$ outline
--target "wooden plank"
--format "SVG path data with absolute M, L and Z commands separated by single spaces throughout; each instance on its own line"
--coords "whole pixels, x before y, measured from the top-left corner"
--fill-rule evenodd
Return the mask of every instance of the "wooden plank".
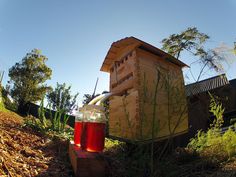
M 130 58 L 133 60 L 121 63 L 116 72 L 111 73 L 110 84 L 121 83 L 115 87 L 111 87 L 110 90 L 114 93 L 121 93 L 126 95 L 113 97 L 110 101 L 110 108 L 109 131 L 111 136 L 132 141 L 149 141 L 152 137 L 152 128 L 154 122 L 154 140 L 160 140 L 173 134 L 172 136 L 176 136 L 187 131 L 188 129 L 188 115 L 187 110 L 183 110 L 177 107 L 180 105 L 187 106 L 184 90 L 184 85 L 182 72 L 180 67 L 172 63 L 168 62 L 164 59 L 160 57 L 141 50 L 137 48 L 135 58 Z M 162 76 L 160 79 L 160 83 L 157 90 L 157 97 L 154 101 L 155 88 L 158 77 L 157 72 L 162 72 Z M 131 72 L 133 72 L 133 78 L 123 82 L 119 82 Z M 171 86 L 170 92 L 166 92 L 166 81 L 167 75 Z M 156 117 L 153 123 L 153 105 L 156 100 Z M 183 112 L 180 123 L 178 120 L 181 110 Z M 179 90 L 177 95 L 175 90 Z
M 114 91 L 114 89 L 123 90 L 123 89 L 122 85 L 128 83 L 126 82 L 131 82 L 128 84 L 133 86 L 133 82 L 135 82 L 135 78 L 136 80 L 134 73 L 136 69 L 135 60 L 135 56 L 136 55 L 132 54 L 132 56 L 128 56 L 123 59 L 121 60 L 123 61 L 119 61 L 118 64 L 114 64 L 112 71 L 110 74 L 110 91 Z M 128 77 L 126 76 L 131 76 L 132 74 L 132 77 Z M 119 86 L 118 87 L 118 88 L 115 87 Z M 132 53 L 136 53 L 134 52 L 133 52 Z
M 70 141 L 69 146 L 69 155 L 72 166 L 76 177 L 104 177 L 108 176 L 109 172 L 108 167 L 107 169 L 107 164 L 101 153 L 94 153 L 81 150 L 79 147 L 75 146 L 73 141 Z
M 149 127 L 152 127 L 153 107 L 154 99 L 145 99 L 145 97 L 150 98 L 154 98 L 155 93 L 155 89 L 157 82 L 157 69 L 161 72 L 159 85 L 158 85 L 156 101 L 156 112 L 155 125 L 159 127 L 158 130 L 154 129 L 155 138 L 165 137 L 171 134 L 177 134 L 181 132 L 185 132 L 188 128 L 188 122 L 187 109 L 183 110 L 183 115 L 181 116 L 183 120 L 179 123 L 177 117 L 180 117 L 181 111 L 174 114 L 174 110 L 181 104 L 183 107 L 187 106 L 184 90 L 183 83 L 183 79 L 181 69 L 175 65 L 169 64 L 163 60 L 158 60 L 158 57 L 154 58 L 154 56 L 148 55 L 144 52 L 138 51 L 139 57 L 139 63 L 140 85 L 139 90 L 141 110 L 142 114 L 145 115 L 145 121 L 142 126 L 144 138 L 149 138 L 152 131 Z M 180 100 L 176 100 L 177 94 L 181 95 L 182 102 L 180 103 Z M 166 86 L 167 86 L 171 89 L 168 92 Z M 166 79 L 168 74 L 169 76 L 168 80 Z M 164 83 L 169 80 L 169 85 L 168 83 Z M 175 91 L 175 89 L 179 89 L 179 91 Z M 178 126 L 176 126 L 178 122 Z M 175 132 L 172 131 L 175 130 Z
M 138 122 L 136 121 L 137 111 L 136 112 L 137 106 L 138 93 L 137 89 L 132 91 L 128 91 L 128 95 L 118 96 L 113 97 L 110 101 L 110 108 L 109 129 L 109 133 L 113 136 L 121 137 L 126 138 L 136 139 L 137 126 Z

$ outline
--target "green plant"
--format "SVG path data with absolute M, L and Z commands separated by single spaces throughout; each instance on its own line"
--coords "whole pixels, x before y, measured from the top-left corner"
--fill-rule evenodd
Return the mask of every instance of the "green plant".
M 74 136 L 74 129 L 70 127 L 66 128 L 65 127 L 64 131 L 58 132 L 59 131 L 54 131 L 50 129 L 46 132 L 47 136 L 48 136 L 54 139 L 61 139 L 72 140 Z
M 210 110 L 209 110 L 215 117 L 215 119 L 214 119 L 212 124 L 211 125 L 212 128 L 215 129 L 220 129 L 222 126 L 224 122 L 223 117 L 224 109 L 222 105 L 222 103 L 220 103 L 209 91 L 208 93 L 211 99 L 210 102 L 210 106 L 209 104 Z
M 34 117 L 30 115 L 28 115 L 25 119 L 25 125 L 42 132 L 44 133 L 48 131 L 48 128 L 50 125 L 51 124 L 49 120 L 47 120 L 46 116 L 47 108 L 44 107 L 44 98 L 43 96 L 39 106 L 38 111 L 38 118 Z
M 0 111 L 5 111 L 5 108 L 3 103 L 0 99 Z
M 58 84 L 57 85 L 55 89 L 48 93 L 47 98 L 47 99 L 49 103 L 49 117 L 51 121 L 51 126 L 50 128 L 54 131 L 60 132 L 65 130 L 66 124 L 68 120 L 70 118 L 69 114 L 73 111 L 72 110 L 76 108 L 76 99 L 78 95 L 78 92 L 77 94 L 73 96 L 71 93 L 71 86 L 69 86 L 67 87 L 65 83 L 61 84 L 56 83 Z
M 2 100 L 4 104 L 4 106 L 5 108 L 14 112 L 18 111 L 17 110 L 17 105 L 14 101 L 9 98 L 10 96 L 9 89 L 9 85 L 6 85 L 6 87 L 1 87 Z
M 46 109 L 44 107 L 44 95 L 41 101 L 40 105 L 38 109 L 38 115 L 40 122 L 40 123 L 42 127 L 42 129 L 45 129 L 47 127 L 46 122 L 46 115 L 45 117 Z
M 107 151 L 112 150 L 112 149 L 117 147 L 120 146 L 124 145 L 126 143 L 120 142 L 120 141 L 107 138 L 105 138 L 105 151 Z
M 187 79 L 191 77 L 197 82 L 204 75 L 204 71 L 208 68 L 210 70 L 214 70 L 215 72 L 224 71 L 223 64 L 225 61 L 226 63 L 228 59 L 225 54 L 225 53 L 229 52 L 222 48 L 220 52 L 219 48 L 217 49 L 211 49 L 207 50 L 205 47 L 206 42 L 211 38 L 207 35 L 208 34 L 202 33 L 195 27 L 190 27 L 178 34 L 172 34 L 167 38 L 166 38 L 161 41 L 163 50 L 179 59 L 183 52 L 187 52 L 195 58 L 196 58 L 194 62 L 190 63 L 189 65 L 191 66 L 190 69 L 186 76 Z M 198 65 L 199 74 L 195 76 L 193 74 L 191 70 L 193 66 L 190 65 L 195 65 L 196 66 Z M 198 64 L 200 63 L 201 65 Z
M 159 155 L 158 159 L 160 160 L 165 156 L 166 156 L 168 152 L 172 152 L 174 150 L 174 146 L 173 139 L 176 133 L 180 127 L 184 125 L 185 126 L 187 125 L 182 123 L 187 119 L 186 113 L 187 115 L 187 106 L 185 94 L 183 90 L 184 90 L 182 83 L 180 82 L 182 78 L 181 77 L 177 77 L 177 73 L 175 71 L 169 70 L 165 68 L 160 67 L 160 71 L 162 80 L 161 90 L 166 96 L 166 102 L 167 100 L 166 106 L 167 112 L 166 119 L 167 121 L 165 126 L 168 128 L 168 135 L 167 140 L 164 145 Z
M 6 110 L 5 109 L 2 96 L 2 91 L 1 82 L 0 85 L 0 111 Z M 1 74 L 0 72 L 0 76 L 1 78 Z
M 42 97 L 50 88 L 51 87 L 48 87 L 44 84 L 46 80 L 50 79 L 52 72 L 52 70 L 44 63 L 47 61 L 47 57 L 43 55 L 42 55 L 40 50 L 34 49 L 23 58 L 21 62 L 17 63 L 9 69 L 9 73 L 10 81 L 13 85 L 14 86 L 10 89 L 10 93 L 15 102 L 17 103 L 18 107 L 18 112 L 24 114 L 26 114 L 27 110 L 25 110 L 25 107 L 28 102 L 34 102 L 39 101 Z
M 231 118 L 230 120 L 230 124 L 235 124 L 236 122 L 236 118 Z
M 47 132 L 47 128 L 42 126 L 42 125 L 41 121 L 37 118 L 30 115 L 29 115 L 25 117 L 24 122 L 24 126 L 26 126 L 38 131 L 44 134 Z M 48 121 L 47 124 L 49 123 Z
M 71 139 L 72 135 L 73 135 L 73 131 L 71 127 L 66 127 L 66 124 L 70 116 L 66 114 L 64 109 L 59 109 L 55 111 L 50 110 L 52 109 L 52 108 L 49 103 L 45 108 L 44 105 L 44 96 L 41 101 L 40 105 L 38 109 L 38 118 L 32 117 L 33 116 L 28 116 L 25 121 L 25 123 L 26 125 L 51 136 L 63 137 L 67 139 Z M 48 115 L 48 117 L 45 116 Z
M 48 102 L 52 108 L 53 110 L 57 111 L 64 110 L 65 113 L 71 113 L 76 107 L 76 100 L 78 96 L 78 93 L 74 95 L 71 94 L 71 86 L 69 86 L 67 87 L 65 83 L 61 84 L 57 83 L 57 86 L 51 91 L 47 94 L 47 98 Z
M 229 158 L 230 158 L 234 155 L 236 155 L 236 134 L 231 128 L 225 132 L 222 138 L 223 142 L 222 143 L 224 146 L 224 148 L 227 153 Z
M 225 157 L 230 158 L 234 155 L 236 154 L 236 132 L 234 132 L 230 127 L 225 133 L 221 133 L 221 128 L 223 124 L 224 123 L 223 118 L 224 109 L 222 105 L 213 95 L 209 93 L 210 98 L 211 98 L 210 102 L 209 111 L 212 112 L 215 117 L 215 118 L 209 129 L 205 132 L 199 131 L 195 137 L 191 139 L 188 145 L 188 148 L 196 151 L 200 153 L 204 152 L 209 156 L 215 157 L 216 158 Z
M 201 151 L 205 148 L 207 139 L 206 138 L 206 134 L 200 130 L 195 136 L 195 137 L 191 139 L 188 145 L 188 148 L 196 150 L 197 152 Z
M 67 115 L 64 109 L 60 109 L 59 107 L 56 111 L 55 110 L 53 115 L 52 111 L 52 107 L 50 105 L 49 107 L 49 119 L 51 120 L 51 124 L 50 129 L 54 131 L 61 132 L 63 132 L 65 129 L 67 122 L 70 117 L 70 115 Z
M 152 135 L 151 146 L 150 163 L 150 172 L 152 177 L 154 173 L 154 139 L 155 133 L 159 131 L 159 127 L 160 126 L 156 125 L 156 121 L 157 117 L 156 114 L 157 110 L 156 112 L 157 100 L 158 89 L 160 82 L 160 72 L 157 68 L 157 79 L 155 84 L 154 99 L 153 107 L 152 118 Z M 157 128 L 157 131 L 156 130 Z

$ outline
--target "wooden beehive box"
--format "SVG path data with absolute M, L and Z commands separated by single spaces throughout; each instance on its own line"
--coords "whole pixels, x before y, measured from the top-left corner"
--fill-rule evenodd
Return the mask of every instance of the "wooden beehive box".
M 172 56 L 151 45 L 133 37 L 125 38 L 113 43 L 102 65 L 101 70 L 102 71 L 110 73 L 110 91 L 116 95 L 110 98 L 109 127 L 109 136 L 128 141 L 148 141 L 152 139 L 159 140 L 185 133 L 188 131 L 188 117 L 182 69 L 186 65 Z

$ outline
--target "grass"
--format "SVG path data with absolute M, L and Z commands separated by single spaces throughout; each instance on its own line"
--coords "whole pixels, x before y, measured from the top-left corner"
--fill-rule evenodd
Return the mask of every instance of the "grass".
M 7 112 L 7 110 L 4 106 L 4 104 L 0 99 L 0 111 Z
M 24 125 L 25 127 L 29 127 L 39 132 L 52 139 L 72 140 L 73 138 L 74 129 L 69 126 L 66 126 L 64 130 L 59 132 L 54 130 L 50 128 L 51 122 L 49 119 L 46 119 L 45 122 L 48 126 L 45 128 L 46 127 L 42 127 L 40 120 L 37 118 L 32 116 L 28 116 L 24 118 Z
M 227 177 L 231 177 L 236 175 L 236 156 L 233 156 L 229 159 L 222 158 L 221 159 L 214 157 L 214 152 L 205 151 L 200 153 L 188 148 L 177 148 L 159 161 L 157 158 L 155 158 L 158 152 L 154 154 L 154 162 L 153 177 L 189 177 L 194 176 L 213 177 L 218 177 L 222 176 Z M 115 140 L 110 139 L 106 139 L 105 144 L 104 156 L 108 163 L 110 172 L 110 177 L 131 177 L 135 176 L 137 177 L 141 177 L 145 176 L 150 177 L 150 172 L 147 167 L 148 163 L 150 160 L 150 152 L 148 146 L 137 146 L 128 144 Z M 157 146 L 155 146 L 154 150 L 157 151 Z

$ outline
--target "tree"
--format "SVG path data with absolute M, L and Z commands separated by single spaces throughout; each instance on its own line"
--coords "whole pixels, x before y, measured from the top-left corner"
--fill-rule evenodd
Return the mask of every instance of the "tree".
M 162 49 L 166 51 L 170 54 L 179 59 L 180 55 L 183 50 L 186 50 L 190 52 L 195 55 L 196 55 L 203 50 L 203 45 L 209 38 L 209 36 L 203 33 L 200 33 L 196 27 L 191 27 L 193 28 L 188 28 L 188 29 L 184 31 L 179 34 L 173 34 L 166 38 L 161 41 L 163 45 Z
M 190 65 L 198 63 L 202 64 L 199 73 L 197 77 L 193 75 L 190 67 L 190 72 L 192 76 L 195 81 L 199 81 L 202 75 L 203 75 L 203 71 L 207 68 L 215 71 L 218 72 L 223 70 L 222 62 L 226 61 L 225 60 L 225 57 L 220 53 L 213 49 L 207 50 L 204 47 L 204 45 L 209 38 L 210 38 L 207 34 L 199 32 L 197 28 L 196 27 L 192 27 L 188 28 L 179 34 L 173 34 L 166 38 L 161 41 L 163 45 L 162 49 L 166 51 L 168 53 L 179 59 L 179 58 L 183 51 L 187 51 L 191 53 L 194 56 L 198 58 L 197 60 L 191 63 L 190 64 Z
M 100 95 L 100 94 L 93 95 L 89 94 L 84 94 L 83 99 L 84 97 L 83 104 L 84 105 L 85 105 L 89 103 L 91 101 L 96 97 Z
M 10 93 L 13 99 L 14 99 L 18 106 L 18 112 L 24 114 L 25 114 L 25 107 L 28 102 L 35 102 L 41 100 L 42 96 L 51 88 L 44 84 L 46 80 L 50 79 L 52 72 L 52 70 L 44 63 L 47 61 L 47 57 L 41 54 L 41 51 L 37 49 L 33 49 L 29 54 L 28 52 L 24 58 L 23 58 L 21 62 L 17 63 L 12 67 L 9 70 L 10 84 L 12 83 L 14 87 L 10 89 Z
M 74 96 L 71 93 L 71 86 L 69 86 L 67 87 L 65 83 L 61 84 L 57 83 L 57 84 L 56 88 L 48 93 L 47 96 L 48 103 L 51 104 L 52 108 L 56 111 L 61 110 L 63 110 L 63 113 L 72 113 L 73 109 L 75 109 L 77 105 L 76 106 L 76 101 L 78 94 L 77 92 Z

